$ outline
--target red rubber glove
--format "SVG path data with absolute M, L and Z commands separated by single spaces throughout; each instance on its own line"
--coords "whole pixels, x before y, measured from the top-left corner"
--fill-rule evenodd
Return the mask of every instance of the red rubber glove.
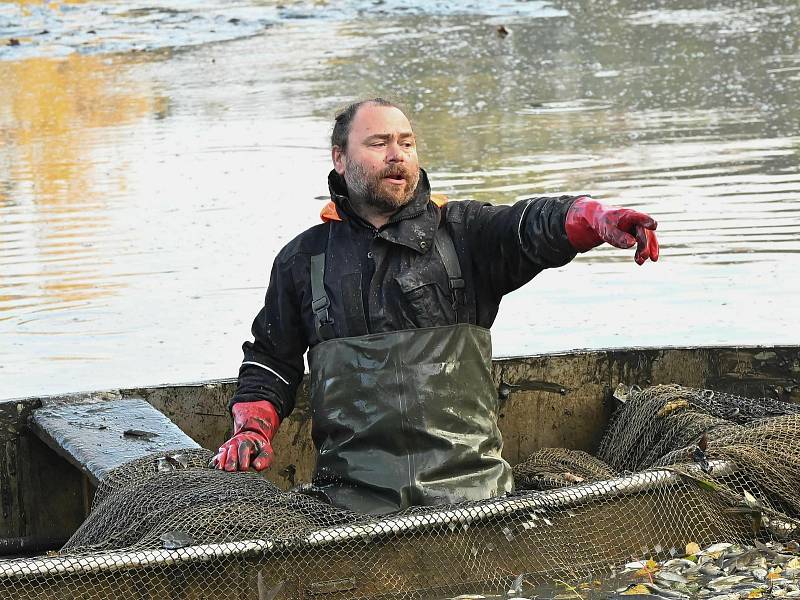
M 584 252 L 605 242 L 619 248 L 629 248 L 636 244 L 635 262 L 641 266 L 648 258 L 657 262 L 659 255 L 659 245 L 654 232 L 657 227 L 657 222 L 648 215 L 629 209 L 617 207 L 608 207 L 588 197 L 581 197 L 574 202 L 567 214 L 565 227 L 568 240 L 578 252 Z
M 233 436 L 221 446 L 212 460 L 213 467 L 231 472 L 236 471 L 246 471 L 252 466 L 253 470 L 260 471 L 266 469 L 272 464 L 273 456 L 271 441 L 277 431 L 280 421 L 275 407 L 268 401 L 255 401 L 235 403 L 231 410 L 234 421 L 234 427 Z

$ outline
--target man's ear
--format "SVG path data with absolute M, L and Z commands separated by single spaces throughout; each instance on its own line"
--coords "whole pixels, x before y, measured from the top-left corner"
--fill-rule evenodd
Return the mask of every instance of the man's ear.
M 340 146 L 332 146 L 332 159 L 334 166 L 334 168 L 339 175 L 344 175 L 345 167 L 345 153 Z

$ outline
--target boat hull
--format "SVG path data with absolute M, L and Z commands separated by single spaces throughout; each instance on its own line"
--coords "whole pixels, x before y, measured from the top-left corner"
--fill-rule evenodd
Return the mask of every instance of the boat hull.
M 770 397 L 800 404 L 800 346 L 753 347 L 649 348 L 585 351 L 499 359 L 493 360 L 493 378 L 500 391 L 500 426 L 504 441 L 503 456 L 513 465 L 542 447 L 564 447 L 595 452 L 615 405 L 612 394 L 619 383 L 643 385 L 673 383 L 755 397 Z M 204 448 L 215 448 L 230 435 L 230 421 L 226 405 L 234 390 L 234 379 L 20 399 L 0 400 L 0 506 L 4 517 L 0 526 L 0 555 L 28 554 L 56 548 L 72 534 L 89 512 L 94 489 L 87 477 L 32 434 L 28 424 L 32 412 L 43 405 L 99 399 L 142 398 L 162 412 Z M 267 476 L 284 489 L 311 479 L 314 459 L 306 382 L 299 391 L 296 410 L 286 419 L 274 441 L 275 462 Z

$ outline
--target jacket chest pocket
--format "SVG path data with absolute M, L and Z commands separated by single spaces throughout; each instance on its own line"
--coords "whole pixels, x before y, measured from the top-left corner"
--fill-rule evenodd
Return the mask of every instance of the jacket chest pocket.
M 455 324 L 456 319 L 446 275 L 443 269 L 441 274 L 435 272 L 435 268 L 431 265 L 420 271 L 409 270 L 396 276 L 395 279 L 401 291 L 400 306 L 403 317 L 407 321 L 406 325 L 419 328 L 450 325 Z

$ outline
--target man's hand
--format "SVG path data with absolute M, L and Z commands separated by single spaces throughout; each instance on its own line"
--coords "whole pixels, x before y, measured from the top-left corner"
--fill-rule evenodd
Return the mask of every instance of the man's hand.
M 565 224 L 568 241 L 581 253 L 605 242 L 617 247 L 626 249 L 636 245 L 635 262 L 641 266 L 648 258 L 657 262 L 659 255 L 659 245 L 654 232 L 657 227 L 656 221 L 646 214 L 629 209 L 617 207 L 608 207 L 588 197 L 581 197 L 576 200 L 568 211 Z
M 265 401 L 239 402 L 232 407 L 232 413 L 234 421 L 234 429 L 233 436 L 221 446 L 211 462 L 214 467 L 228 471 L 246 471 L 251 467 L 257 471 L 264 470 L 272 464 L 273 456 L 271 441 L 278 428 L 280 420 L 272 403 Z

